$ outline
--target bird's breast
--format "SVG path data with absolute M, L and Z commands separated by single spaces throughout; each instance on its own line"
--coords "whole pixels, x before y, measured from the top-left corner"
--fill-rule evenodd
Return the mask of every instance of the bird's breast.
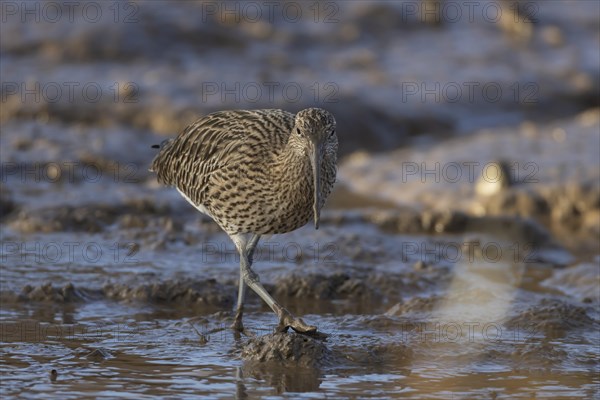
M 308 157 L 300 157 L 287 163 L 240 163 L 216 172 L 212 179 L 212 186 L 208 198 L 210 203 L 205 206 L 218 224 L 229 233 L 246 233 L 273 234 L 290 232 L 304 225 L 313 218 L 313 177 L 312 166 Z M 329 195 L 333 182 L 327 163 L 322 163 L 323 169 L 321 176 L 322 202 Z

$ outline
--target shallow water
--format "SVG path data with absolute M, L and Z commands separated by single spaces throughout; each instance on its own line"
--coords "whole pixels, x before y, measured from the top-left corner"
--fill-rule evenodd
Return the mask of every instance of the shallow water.
M 561 395 L 567 398 L 593 398 L 598 386 L 598 368 L 593 366 L 598 356 L 598 340 L 590 334 L 579 343 L 559 339 L 552 341 L 552 349 L 570 354 L 571 360 L 552 360 L 542 366 L 531 360 L 522 366 L 505 355 L 489 356 L 490 349 L 523 345 L 523 340 L 514 340 L 512 333 L 492 343 L 477 343 L 478 340 L 439 340 L 440 333 L 433 330 L 424 337 L 407 339 L 403 334 L 387 332 L 374 339 L 374 332 L 361 326 L 361 317 L 349 324 L 347 316 L 309 316 L 311 321 L 323 328 L 333 324 L 338 334 L 331 335 L 327 345 L 334 349 L 340 347 L 340 356 L 350 359 L 319 370 L 278 365 L 245 367 L 235 354 L 241 343 L 229 330 L 200 337 L 191 326 L 176 315 L 165 316 L 134 307 L 115 312 L 111 303 L 91 310 L 73 311 L 56 310 L 58 318 L 72 318 L 70 325 L 54 322 L 47 325 L 32 321 L 32 325 L 22 322 L 8 335 L 8 324 L 3 322 L 3 395 L 17 395 L 21 397 L 54 396 L 77 398 L 84 395 L 101 396 L 115 395 L 137 397 L 141 395 L 163 396 L 187 394 L 226 398 L 277 394 L 296 398 L 296 392 L 305 392 L 310 397 L 345 397 L 357 395 L 365 397 L 384 397 L 401 394 L 416 398 L 480 397 L 506 396 L 529 398 Z M 248 316 L 257 324 L 273 322 L 271 315 L 253 313 Z M 100 348 L 106 351 L 108 358 L 99 360 L 89 359 L 89 353 Z M 12 318 L 28 318 L 34 310 L 26 310 Z M 58 370 L 58 378 L 52 383 L 49 378 L 50 369 Z M 406 357 L 406 346 L 410 347 L 412 355 Z M 103 313 L 111 316 L 99 319 Z
M 353 224 L 327 228 L 321 238 L 307 227 L 285 238 L 308 252 L 313 241 L 331 235 L 337 245 L 334 262 L 325 265 L 312 259 L 284 259 L 276 252 L 272 259 L 257 260 L 257 272 L 284 305 L 329 335 L 325 343 L 333 356 L 317 367 L 305 367 L 291 363 L 254 363 L 240 358 L 248 337 L 230 331 L 237 265 L 231 253 L 221 253 L 222 263 L 192 263 L 198 246 L 183 246 L 175 241 L 160 251 L 140 249 L 133 264 L 116 264 L 109 259 L 93 262 L 36 263 L 33 258 L 26 266 L 13 261 L 23 254 L 4 254 L 2 277 L 4 296 L 1 320 L 3 394 L 23 397 L 144 396 L 195 395 L 230 398 L 275 395 L 286 397 L 360 397 L 459 398 L 521 398 L 539 397 L 590 398 L 597 394 L 600 350 L 598 314 L 592 305 L 579 309 L 578 302 L 543 283 L 563 271 L 542 262 L 515 262 L 511 243 L 486 235 L 478 236 L 504 251 L 501 259 L 486 253 L 462 253 L 459 261 L 450 262 L 448 252 L 430 251 L 428 265 L 416 267 L 413 260 L 426 259 L 420 253 L 403 260 L 401 252 L 390 250 L 402 242 L 418 248 L 443 249 L 465 241 L 464 235 L 435 236 L 436 248 L 428 236 L 386 234 L 372 224 Z M 226 299 L 191 303 L 168 290 L 170 279 L 197 280 L 201 286 L 216 278 Z M 252 294 L 244 323 L 251 336 L 272 333 L 277 320 Z M 73 297 L 35 296 L 12 298 L 5 289 L 51 281 L 57 290 L 67 280 L 75 286 Z M 164 282 L 166 294 L 139 295 L 135 290 L 114 298 L 105 283 L 120 283 L 129 288 L 153 282 Z M 360 253 L 353 253 L 354 232 L 372 232 L 363 242 Z M 71 235 L 58 233 L 55 242 L 84 239 L 88 234 Z M 554 303 L 545 309 L 540 301 L 553 298 L 565 307 L 559 311 Z M 321 285 L 357 279 L 345 289 Z M 381 249 L 390 248 L 371 265 L 367 260 Z M 554 250 L 557 263 L 565 250 Z M 59 374 L 54 382 L 49 377 L 53 368 Z M 214 243 L 223 235 L 213 233 Z M 274 236 L 264 243 L 276 243 Z M 538 304 L 529 315 L 527 310 Z

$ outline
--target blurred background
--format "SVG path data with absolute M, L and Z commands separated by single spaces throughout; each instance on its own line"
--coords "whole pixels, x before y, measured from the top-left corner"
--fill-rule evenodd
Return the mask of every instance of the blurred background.
M 188 393 L 283 393 L 289 391 L 321 391 L 330 395 L 393 393 L 407 388 L 426 397 L 517 394 L 545 396 L 550 379 L 568 398 L 597 396 L 600 235 L 600 4 L 595 1 L 443 1 L 310 2 L 166 1 L 3 1 L 0 5 L 0 129 L 2 256 L 3 367 L 10 378 L 3 394 L 21 395 L 38 391 L 96 393 L 104 385 L 121 381 L 123 391 L 162 395 Z M 237 267 L 232 245 L 216 226 L 181 199 L 175 190 L 161 187 L 147 169 L 156 152 L 150 146 L 179 133 L 187 125 L 209 112 L 227 109 L 281 108 L 294 113 L 306 107 L 322 107 L 335 114 L 340 142 L 338 184 L 324 211 L 324 230 L 305 229 L 276 239 L 257 266 L 271 290 L 294 312 L 307 313 L 321 326 L 354 332 L 354 343 L 340 336 L 331 345 L 335 351 L 352 355 L 327 375 L 311 372 L 288 374 L 278 369 L 239 367 L 229 335 L 200 348 L 185 341 L 203 329 L 173 322 L 200 315 L 207 326 L 226 324 L 234 299 Z M 471 342 L 414 346 L 398 338 L 401 322 L 449 321 L 494 321 L 512 340 L 485 342 L 474 350 Z M 108 327 L 98 336 L 80 335 L 70 340 L 27 334 L 49 326 L 86 331 L 100 325 Z M 66 386 L 30 386 L 24 382 L 55 367 Z M 254 297 L 249 317 L 264 325 L 275 324 L 266 309 Z M 167 386 L 148 381 L 157 362 L 171 375 Z M 89 378 L 104 368 L 96 358 L 113 360 L 112 374 Z M 116 340 L 115 326 L 125 326 L 135 340 Z M 551 367 L 555 373 L 537 382 L 530 371 Z M 519 342 L 514 334 L 524 321 L 535 325 Z M 360 377 L 367 374 L 384 382 L 376 391 Z M 204 360 L 208 378 L 198 379 L 198 356 Z M 521 385 L 510 374 L 524 367 Z M 47 349 L 41 345 L 54 339 L 60 344 Z M 445 359 L 456 372 L 443 371 Z M 257 378 L 248 384 L 239 374 Z

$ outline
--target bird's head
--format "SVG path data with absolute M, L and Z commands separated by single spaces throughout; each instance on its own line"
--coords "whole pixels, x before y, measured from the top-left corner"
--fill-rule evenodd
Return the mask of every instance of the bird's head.
M 336 121 L 331 113 L 325 110 L 318 108 L 308 108 L 297 113 L 295 117 L 295 123 L 293 134 L 298 136 L 306 149 L 311 160 L 313 175 L 313 210 L 315 229 L 318 229 L 319 225 L 321 200 L 321 166 L 323 159 L 326 154 L 334 154 L 337 150 Z

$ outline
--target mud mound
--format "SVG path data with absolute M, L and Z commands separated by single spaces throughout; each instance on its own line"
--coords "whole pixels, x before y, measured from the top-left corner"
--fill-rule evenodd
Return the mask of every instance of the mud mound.
M 168 281 L 149 284 L 144 284 L 136 287 L 132 287 L 124 284 L 108 284 L 103 287 L 103 291 L 106 297 L 118 300 L 135 301 L 174 304 L 190 306 L 205 306 L 226 307 L 233 304 L 233 300 L 232 296 L 223 293 L 234 293 L 234 288 L 225 288 L 213 279 L 197 282 Z
M 322 274 L 314 274 L 306 276 L 301 276 L 293 275 L 285 277 L 278 281 L 275 286 L 275 297 L 313 298 L 314 299 L 325 300 L 337 298 L 346 298 L 350 297 L 354 299 L 361 298 L 372 298 L 374 294 L 371 289 L 367 286 L 363 280 L 351 277 L 346 274 L 338 273 L 329 276 Z
M 509 319 L 506 323 L 507 327 L 513 329 L 526 329 L 530 332 L 534 333 L 557 334 L 567 331 L 571 329 L 589 327 L 597 324 L 593 319 L 589 317 L 585 309 L 557 299 L 542 299 L 538 304 Z
M 402 343 L 376 343 L 357 348 L 342 346 L 334 349 L 334 354 L 350 364 L 361 366 L 367 365 L 374 366 L 388 363 L 401 364 L 411 359 L 413 355 L 413 351 L 406 345 Z
M 588 303 L 600 303 L 600 265 L 597 263 L 583 263 L 564 269 L 558 270 L 554 272 L 553 276 L 542 282 L 542 285 L 560 290 L 566 294 L 572 296 L 576 299 Z
M 529 339 L 523 346 L 518 346 L 512 354 L 513 360 L 518 363 L 522 363 L 537 366 L 551 366 L 563 362 L 568 356 L 567 352 L 557 346 L 553 343 L 547 340 L 533 340 Z
M 62 287 L 55 287 L 50 283 L 45 283 L 39 286 L 35 286 L 27 285 L 18 293 L 7 291 L 3 291 L 0 296 L 2 303 L 29 302 L 58 303 L 65 303 L 84 302 L 86 298 L 93 297 L 98 294 L 93 291 L 87 290 L 76 289 L 72 283 L 68 283 Z
M 84 232 L 95 233 L 103 231 L 106 227 L 114 223 L 120 216 L 133 215 L 132 219 L 141 214 L 159 215 L 168 212 L 168 208 L 158 207 L 148 200 L 142 199 L 135 199 L 121 204 L 93 204 L 82 206 L 64 206 L 47 208 L 36 210 L 22 210 L 7 221 L 11 227 L 23 233 L 48 232 Z
M 317 367 L 325 364 L 331 356 L 331 351 L 325 346 L 324 342 L 307 336 L 293 333 L 276 333 L 249 339 L 244 345 L 241 356 L 245 361 L 256 362 L 281 362 L 286 363 L 290 362 L 298 366 L 311 367 Z
M 367 281 L 370 287 L 376 288 L 375 293 L 390 301 L 392 305 L 397 302 L 401 302 L 403 296 L 422 294 L 432 290 L 443 290 L 450 282 L 453 276 L 450 268 L 440 267 L 436 267 L 423 271 L 412 271 L 396 274 L 385 274 L 379 273 L 369 276 Z
M 598 210 L 600 210 L 600 187 L 594 182 L 587 181 L 575 184 L 571 184 L 554 188 L 548 188 L 540 192 L 518 189 L 506 191 L 482 200 L 482 205 L 486 214 L 493 215 L 506 214 L 537 218 L 545 221 L 549 221 L 554 225 L 559 226 L 564 230 L 579 231 L 583 230 L 596 233 L 600 232 L 600 226 L 598 216 Z
M 413 208 L 403 207 L 399 209 L 366 211 L 361 215 L 332 215 L 330 219 L 332 224 L 342 225 L 351 223 L 368 222 L 373 223 L 385 232 L 396 234 L 431 234 L 475 232 L 485 234 L 507 236 L 513 238 L 523 238 L 540 246 L 556 246 L 550 234 L 541 224 L 531 219 L 517 219 L 506 216 L 480 216 L 470 215 L 464 212 L 456 210 L 446 210 L 442 211 L 429 209 L 422 211 Z
M 414 313 L 427 312 L 432 311 L 441 299 L 439 296 L 434 296 L 430 297 L 415 297 L 405 302 L 401 302 L 396 304 L 389 309 L 385 314 L 387 316 L 400 316 L 404 314 L 410 313 Z
M 101 289 L 76 288 L 71 282 L 62 287 L 55 287 L 50 283 L 45 283 L 39 286 L 26 286 L 18 293 L 7 291 L 2 292 L 0 298 L 3 303 L 28 302 L 53 303 L 70 303 L 109 299 L 121 301 L 138 301 L 152 303 L 189 306 L 227 307 L 233 304 L 233 297 L 223 293 L 234 293 L 234 288 L 225 288 L 212 279 L 203 281 L 189 282 L 169 281 L 133 286 L 125 284 L 107 284 Z

